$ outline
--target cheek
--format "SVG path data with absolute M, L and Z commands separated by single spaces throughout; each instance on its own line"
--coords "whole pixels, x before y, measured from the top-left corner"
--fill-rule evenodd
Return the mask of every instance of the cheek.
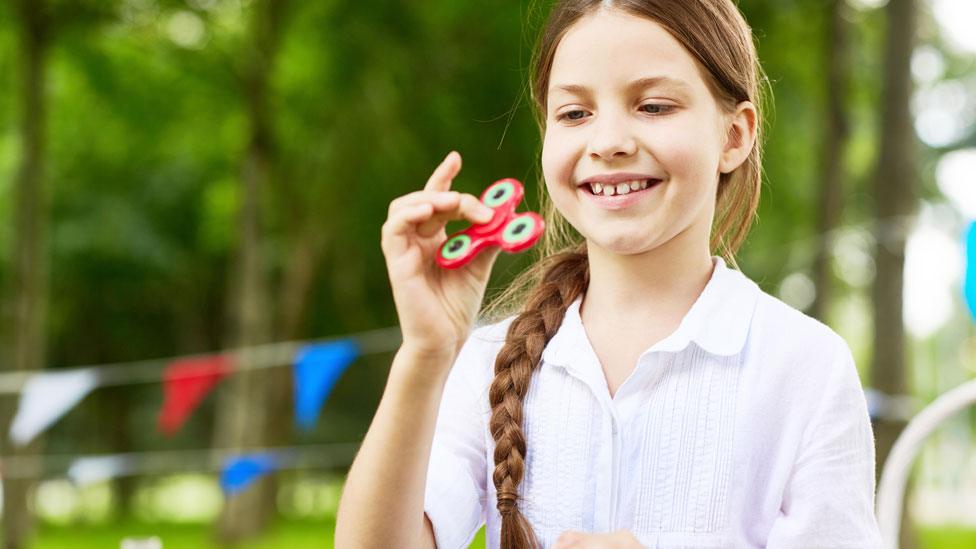
M 692 146 L 690 143 L 685 144 L 672 141 L 666 146 L 660 148 L 661 153 L 659 157 L 664 159 L 667 164 L 668 171 L 673 175 L 683 179 L 688 178 L 696 178 L 703 170 L 704 161 L 701 148 Z
M 667 138 L 657 140 L 653 150 L 658 159 L 664 163 L 668 172 L 673 176 L 695 180 L 704 177 L 709 177 L 716 174 L 718 169 L 719 152 L 718 147 L 711 135 L 704 139 L 701 131 L 692 131 L 687 126 L 668 133 Z
M 553 190 L 551 186 L 557 185 L 561 182 L 566 184 L 572 177 L 573 160 L 566 142 L 548 132 L 544 138 L 541 159 L 542 167 L 545 180 L 551 191 Z
M 549 199 L 554 207 L 566 218 L 571 222 L 574 217 L 574 209 L 575 189 L 571 189 L 570 183 L 573 179 L 575 162 L 572 152 L 565 142 L 559 138 L 555 138 L 551 133 L 547 133 L 543 141 L 543 147 L 541 157 L 543 176 Z
M 548 183 L 552 174 L 553 163 L 552 158 L 553 153 L 551 141 L 547 133 L 545 139 L 544 137 L 541 158 L 541 162 L 545 181 Z

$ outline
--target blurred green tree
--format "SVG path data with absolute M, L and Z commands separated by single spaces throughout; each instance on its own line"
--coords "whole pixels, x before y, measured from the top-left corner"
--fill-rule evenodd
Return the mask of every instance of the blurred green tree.
M 45 93 L 47 59 L 51 28 L 50 15 L 43 1 L 19 0 L 13 5 L 19 26 L 19 87 L 20 110 L 19 139 L 20 143 L 19 166 L 14 190 L 13 235 L 15 244 L 12 275 L 4 296 L 3 319 L 4 353 L 0 359 L 8 370 L 36 370 L 44 367 L 46 360 L 45 330 L 48 296 L 49 266 L 48 249 L 48 188 L 46 168 L 46 145 L 47 107 Z M 3 489 L 3 545 L 9 549 L 17 549 L 25 546 L 33 521 L 27 505 L 28 491 L 32 485 L 32 479 L 5 474 Z M 20 449 L 3 438 L 4 457 L 26 457 L 36 454 L 41 446 L 37 440 Z M 7 433 L 15 412 L 16 399 L 6 398 L 0 416 L 0 433 Z
M 40 2 L 0 3 L 0 87 L 0 149 L 0 215 L 13 221 L 0 227 L 0 269 L 7 306 L 30 295 L 20 284 L 43 284 L 44 273 L 18 281 L 21 252 L 51 257 L 49 306 L 34 306 L 40 326 L 35 345 L 49 357 L 32 365 L 68 366 L 211 351 L 238 344 L 353 333 L 397 323 L 378 240 L 390 200 L 419 188 L 437 163 L 451 148 L 462 152 L 465 164 L 454 188 L 476 194 L 497 178 L 512 176 L 525 181 L 532 210 L 540 183 L 539 138 L 528 108 L 528 55 L 549 0 L 412 3 L 402 0 L 279 2 L 268 0 L 46 0 L 46 11 L 56 22 L 44 43 L 48 88 L 40 154 L 31 153 L 24 127 L 31 74 L 23 69 L 31 46 L 20 39 L 31 30 L 21 11 Z M 755 31 L 759 52 L 776 96 L 767 120 L 766 175 L 757 226 L 740 254 L 743 271 L 775 295 L 788 275 L 808 274 L 818 290 L 807 311 L 830 323 L 838 304 L 867 290 L 830 278 L 829 228 L 869 222 L 875 214 L 881 143 L 893 131 L 876 107 L 892 93 L 882 78 L 886 12 L 825 0 L 741 0 L 740 5 Z M 364 434 L 388 374 L 389 356 L 364 356 L 340 380 L 314 432 L 294 433 L 288 366 L 228 380 L 174 439 L 161 439 L 152 426 L 162 398 L 156 385 L 100 389 L 48 432 L 46 453 L 93 453 L 219 446 L 245 447 L 312 442 L 355 441 Z M 18 204 L 26 164 L 43 165 L 38 190 L 50 195 L 49 252 L 42 249 L 44 237 L 23 238 L 19 223 L 44 223 Z M 897 362 L 882 354 L 880 335 L 851 342 L 863 370 Z M 527 254 L 500 258 L 488 293 L 496 292 L 533 259 Z M 250 517 L 265 517 L 275 498 L 247 496 L 261 500 Z M 885 322 L 899 322 L 901 309 L 874 312 Z M 116 486 L 124 510 L 132 483 Z M 876 271 L 898 269 L 879 255 Z M 228 539 L 244 531 L 222 521 Z M 840 75 L 844 60 L 857 69 Z

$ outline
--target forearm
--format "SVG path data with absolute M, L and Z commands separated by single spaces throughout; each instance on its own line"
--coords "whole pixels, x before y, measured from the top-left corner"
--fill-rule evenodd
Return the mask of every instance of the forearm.
M 436 357 L 418 354 L 401 347 L 394 360 L 383 396 L 373 420 L 349 472 L 338 512 L 335 543 L 337 547 L 410 547 L 416 545 L 423 531 L 423 511 L 426 476 L 439 405 L 447 375 L 455 356 L 450 353 Z

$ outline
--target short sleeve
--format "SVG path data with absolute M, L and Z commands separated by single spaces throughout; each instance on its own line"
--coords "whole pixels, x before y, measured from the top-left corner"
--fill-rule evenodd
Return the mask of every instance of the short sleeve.
M 830 365 L 831 370 L 821 391 L 822 396 L 804 432 L 798 457 L 785 490 L 779 516 L 774 522 L 767 541 L 769 548 L 872 548 L 882 546 L 874 511 L 875 469 L 874 439 L 863 391 L 849 346 L 843 340 Z
M 451 549 L 467 547 L 485 520 L 485 508 L 487 468 L 486 442 L 488 406 L 486 388 L 486 372 L 490 372 L 497 349 L 485 341 L 483 327 L 472 334 L 462 348 L 447 378 L 438 414 L 427 473 L 424 509 L 432 524 L 438 549 Z

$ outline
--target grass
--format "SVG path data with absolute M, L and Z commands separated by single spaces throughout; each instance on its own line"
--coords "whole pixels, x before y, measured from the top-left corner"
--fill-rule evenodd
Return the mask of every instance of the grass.
M 184 524 L 164 523 L 150 524 L 132 521 L 91 525 L 58 526 L 42 525 L 30 549 L 62 549 L 69 547 L 75 549 L 118 548 L 122 539 L 126 537 L 140 538 L 158 536 L 161 540 L 164 549 L 174 548 L 185 549 L 209 549 L 216 546 L 212 533 L 212 526 L 205 524 Z M 236 545 L 236 549 L 261 549 L 307 547 L 333 549 L 334 521 L 283 521 L 274 524 L 264 536 L 251 542 Z
M 134 521 L 127 521 L 94 525 L 78 525 L 66 526 L 42 525 L 29 548 L 34 549 L 62 549 L 69 546 L 74 549 L 117 548 L 124 537 L 142 537 L 157 536 L 161 538 L 164 548 L 195 549 L 209 549 L 217 546 L 212 538 L 212 528 L 205 524 L 184 524 L 164 523 L 152 524 Z M 274 524 L 264 536 L 257 540 L 237 545 L 235 549 L 271 549 L 301 547 L 333 549 L 334 520 L 317 521 L 280 521 Z M 960 549 L 970 549 L 976 546 L 976 529 L 961 527 L 923 528 L 919 533 L 919 548 Z M 485 548 L 485 535 L 483 527 L 478 533 L 470 548 Z
M 964 527 L 952 527 L 948 526 L 939 528 L 924 528 L 919 531 L 919 543 L 920 547 L 928 548 L 951 549 L 966 549 L 976 547 L 976 530 Z
M 209 549 L 216 546 L 210 524 L 183 524 L 165 523 L 151 524 L 134 521 L 88 525 L 84 524 L 67 526 L 41 525 L 30 549 L 63 549 L 69 546 L 73 549 L 118 548 L 122 539 L 126 537 L 140 538 L 157 536 L 161 539 L 164 549 L 176 548 L 183 549 Z M 251 549 L 306 548 L 333 549 L 333 533 L 335 524 L 333 520 L 317 521 L 280 521 L 274 524 L 264 536 L 253 541 L 237 545 L 234 549 Z M 486 545 L 483 527 L 470 547 L 482 548 Z

